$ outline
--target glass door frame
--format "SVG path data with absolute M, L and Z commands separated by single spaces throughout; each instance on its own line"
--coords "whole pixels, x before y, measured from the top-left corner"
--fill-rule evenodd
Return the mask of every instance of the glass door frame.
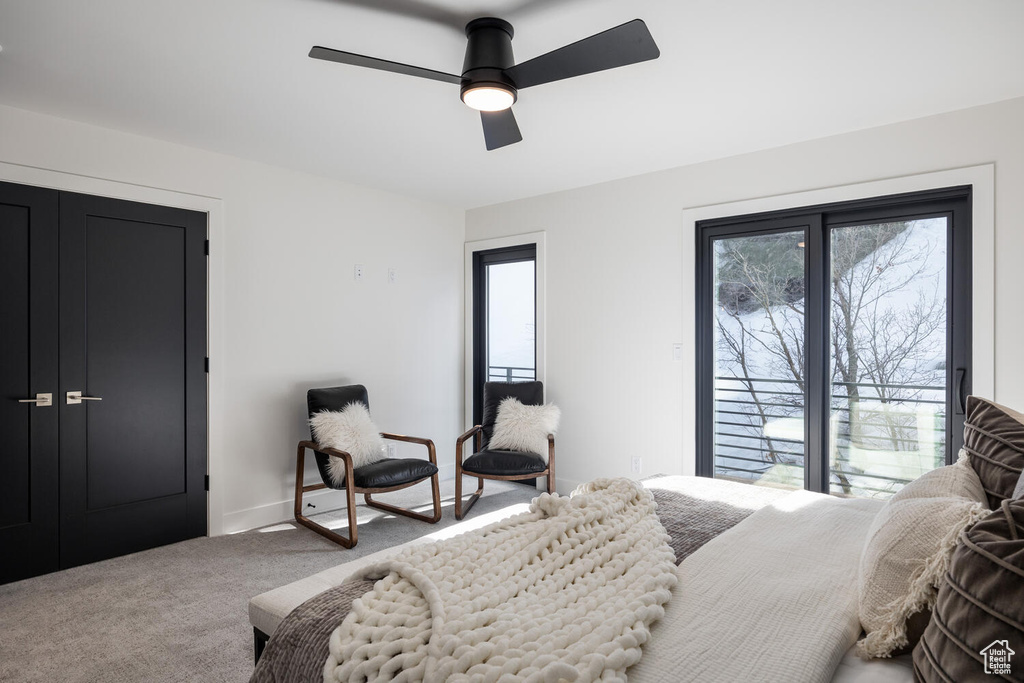
M 804 489 L 828 493 L 830 473 L 826 457 L 829 448 L 830 384 L 829 328 L 831 291 L 826 275 L 830 270 L 830 234 L 833 227 L 947 214 L 949 218 L 947 236 L 947 378 L 946 463 L 953 463 L 962 444 L 963 404 L 971 389 L 972 333 L 972 187 L 967 185 L 746 215 L 696 221 L 696 310 L 696 475 L 714 477 L 714 297 L 713 246 L 715 239 L 791 231 L 803 226 L 806 231 L 805 254 L 805 321 L 807 389 L 805 412 Z
M 697 295 L 696 307 L 697 315 L 697 453 L 696 472 L 698 476 L 714 477 L 714 386 L 715 348 L 714 335 L 709 332 L 714 329 L 715 319 L 713 289 L 714 285 L 713 248 L 715 241 L 732 237 L 749 237 L 803 231 L 804 235 L 805 319 L 804 323 L 805 339 L 822 332 L 825 318 L 820 312 L 825 306 L 821 270 L 811 267 L 812 260 L 821 258 L 823 233 L 819 216 L 801 213 L 793 216 L 746 217 L 754 220 L 709 221 L 698 224 Z M 823 380 L 827 359 L 823 357 L 823 346 L 813 349 L 811 344 L 805 344 L 806 393 L 804 405 L 804 488 L 820 492 L 827 481 L 827 472 L 823 472 L 822 459 L 808 456 L 820 452 L 827 442 L 828 414 L 822 408 Z
M 488 377 L 487 333 L 488 321 L 487 301 L 488 297 L 486 270 L 487 266 L 528 261 L 534 262 L 534 365 L 535 377 L 539 378 L 538 341 L 537 335 L 539 312 L 537 304 L 538 298 L 538 251 L 536 243 L 524 243 L 516 245 L 480 250 L 472 252 L 472 346 L 471 350 L 472 366 L 472 420 L 474 425 L 481 424 L 483 411 L 482 398 L 483 385 Z

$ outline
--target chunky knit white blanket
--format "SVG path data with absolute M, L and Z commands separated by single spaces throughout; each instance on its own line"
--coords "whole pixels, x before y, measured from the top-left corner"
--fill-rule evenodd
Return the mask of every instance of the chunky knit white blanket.
M 649 491 L 627 479 L 600 479 L 578 487 L 571 498 L 541 494 L 527 512 L 482 529 L 431 544 L 412 547 L 390 560 L 365 569 L 350 578 L 380 578 L 373 590 L 354 602 L 350 613 L 330 637 L 330 654 L 324 669 L 324 681 L 563 681 L 626 680 L 625 669 L 638 661 L 652 622 L 661 617 L 676 580 L 674 558 L 666 533 L 654 513 L 655 504 Z

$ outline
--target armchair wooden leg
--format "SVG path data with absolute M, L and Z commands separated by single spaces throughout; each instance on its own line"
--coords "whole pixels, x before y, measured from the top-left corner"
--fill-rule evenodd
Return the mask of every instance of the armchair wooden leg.
M 552 495 L 556 495 L 555 466 L 555 445 L 553 435 L 548 435 L 548 456 L 547 479 L 547 492 Z
M 484 485 L 484 479 L 478 476 L 478 488 L 463 505 L 462 498 L 462 487 L 461 482 L 463 474 L 461 469 L 457 472 L 456 483 L 456 499 L 455 503 L 456 509 L 456 518 L 461 520 L 469 511 L 482 494 Z
M 461 520 L 463 515 L 462 508 L 462 471 L 457 460 L 456 465 L 455 490 L 455 515 L 457 520 Z
M 325 488 L 323 484 L 308 487 L 303 485 L 305 447 L 301 443 L 297 450 L 296 487 L 294 513 L 296 522 L 308 528 L 345 548 L 352 548 L 357 544 L 358 536 L 356 521 L 356 509 L 354 491 L 350 486 L 345 488 L 348 521 L 349 527 L 349 537 L 347 538 L 328 528 L 314 522 L 302 514 L 302 504 L 303 492 Z
M 383 510 L 390 513 L 404 516 L 431 523 L 435 523 L 439 521 L 441 517 L 441 509 L 438 479 L 440 475 L 436 474 L 431 477 L 433 498 L 433 514 L 429 514 L 418 513 L 408 509 L 399 507 L 373 500 L 370 493 L 364 492 L 364 501 L 368 506 Z
M 432 476 L 432 489 L 433 501 L 434 515 L 432 523 L 435 523 L 440 520 L 442 516 L 441 499 L 439 489 L 439 473 Z

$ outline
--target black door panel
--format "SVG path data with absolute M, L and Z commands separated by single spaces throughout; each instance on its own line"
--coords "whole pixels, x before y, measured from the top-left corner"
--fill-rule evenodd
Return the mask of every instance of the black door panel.
M 207 527 L 205 480 L 206 468 L 206 214 L 5 183 L 0 183 L 0 536 L 0 584 L 203 535 Z M 53 405 L 45 407 L 19 401 L 50 393 Z M 83 399 L 68 402 L 68 392 L 81 392 Z
M 61 489 L 61 564 L 68 567 L 205 534 L 206 524 L 204 478 L 206 473 L 205 280 L 205 214 L 69 193 L 61 193 Z M 73 390 L 96 399 L 68 405 L 65 396 Z
M 18 401 L 43 393 L 56 394 L 58 383 L 58 341 L 57 322 L 58 234 L 57 191 L 0 182 L 0 348 L 0 526 L 0 584 L 58 569 L 57 529 L 58 525 L 58 412 L 56 406 L 42 407 Z
M 85 274 L 84 302 L 88 315 L 85 343 L 87 350 L 85 381 L 79 388 L 104 400 L 86 405 L 87 510 L 94 510 L 186 492 L 185 355 L 185 228 L 89 216 L 85 220 Z M 76 405 L 67 411 L 82 410 Z

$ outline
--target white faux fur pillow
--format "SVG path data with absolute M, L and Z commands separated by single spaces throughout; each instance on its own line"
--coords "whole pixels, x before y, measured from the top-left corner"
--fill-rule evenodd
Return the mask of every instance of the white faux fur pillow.
M 866 637 L 857 644 L 859 653 L 867 657 L 889 657 L 895 651 L 908 645 L 908 619 L 919 611 L 934 606 L 938 586 L 948 567 L 949 560 L 960 532 L 989 512 L 985 493 L 966 456 L 962 455 L 956 464 L 931 471 L 911 482 L 889 500 L 872 523 L 861 555 L 859 577 L 859 615 Z
M 357 468 L 384 459 L 386 455 L 386 447 L 377 428 L 371 420 L 368 410 L 364 404 L 354 401 L 345 406 L 341 411 L 323 411 L 314 415 L 310 420 L 313 436 L 318 444 L 347 452 L 352 456 L 353 467 Z M 344 484 L 345 476 L 344 462 L 339 458 L 329 457 L 328 470 L 334 483 L 340 486 Z
M 560 418 L 560 409 L 552 404 L 536 406 L 523 404 L 514 397 L 507 397 L 499 403 L 492 436 L 488 445 L 489 449 L 511 450 L 539 454 L 547 463 L 548 455 L 548 447 L 547 436 L 556 432 Z

